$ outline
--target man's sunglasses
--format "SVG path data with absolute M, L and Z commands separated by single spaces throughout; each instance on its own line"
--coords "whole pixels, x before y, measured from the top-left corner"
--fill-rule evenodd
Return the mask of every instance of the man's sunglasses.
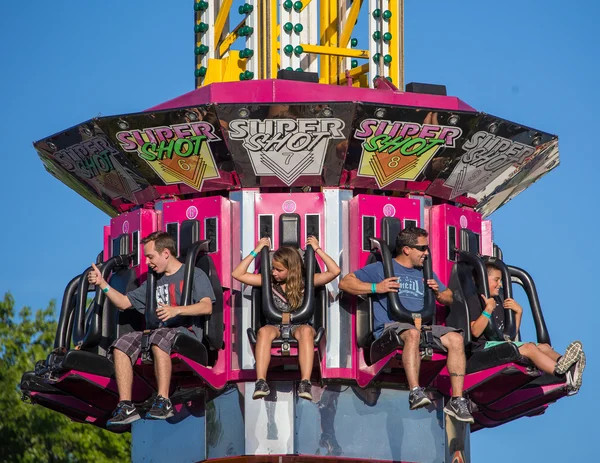
M 414 249 L 415 249 L 421 252 L 424 252 L 429 250 L 429 246 L 427 245 L 411 245 L 405 244 L 404 246 Z

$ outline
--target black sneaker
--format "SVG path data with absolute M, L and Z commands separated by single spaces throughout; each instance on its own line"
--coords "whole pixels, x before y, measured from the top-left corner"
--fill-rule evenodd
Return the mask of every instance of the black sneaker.
M 468 400 L 462 397 L 454 397 L 447 403 L 443 410 L 447 414 L 462 422 L 474 423 L 474 420 L 469 410 L 468 404 Z
M 110 419 L 106 423 L 107 427 L 123 426 L 131 423 L 141 418 L 137 409 L 133 404 L 124 402 L 119 402 Z
M 410 410 L 415 410 L 426 406 L 432 403 L 430 399 L 425 395 L 424 388 L 420 387 L 416 387 L 410 391 L 409 396 L 409 406 Z
M 555 367 L 555 373 L 558 375 L 564 375 L 568 371 L 570 367 L 574 364 L 580 359 L 582 352 L 582 343 L 579 341 L 575 341 L 568 345 L 563 356 L 559 359 Z
M 298 396 L 302 398 L 307 400 L 311 400 L 313 399 L 311 391 L 312 391 L 312 386 L 310 381 L 308 380 L 303 380 L 299 382 L 297 393 L 298 391 Z
M 320 439 L 319 446 L 325 448 L 327 453 L 325 454 L 328 456 L 341 456 L 343 452 L 341 447 L 334 436 L 328 433 L 323 433 Z
M 262 379 L 260 379 L 256 381 L 255 386 L 255 390 L 252 397 L 254 400 L 262 398 L 267 396 L 270 394 L 270 390 L 268 385 L 266 381 Z
M 159 395 L 158 395 L 154 401 L 150 409 L 147 413 L 145 417 L 147 419 L 151 419 L 162 420 L 167 419 L 174 416 L 174 409 L 172 404 L 170 400 Z

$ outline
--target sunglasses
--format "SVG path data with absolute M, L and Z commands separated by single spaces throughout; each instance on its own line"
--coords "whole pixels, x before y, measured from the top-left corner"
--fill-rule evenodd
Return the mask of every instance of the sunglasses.
M 403 245 L 410 248 L 415 249 L 421 252 L 424 252 L 429 250 L 429 246 L 427 245 Z

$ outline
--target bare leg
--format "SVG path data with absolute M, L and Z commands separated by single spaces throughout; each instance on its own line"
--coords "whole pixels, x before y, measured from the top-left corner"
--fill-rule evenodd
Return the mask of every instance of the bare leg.
M 552 359 L 552 360 L 557 361 L 560 357 L 561 355 L 555 351 L 554 351 L 550 345 L 543 343 L 537 346 L 539 350 Z
M 293 336 L 298 340 L 299 348 L 299 362 L 301 374 L 301 380 L 310 380 L 313 367 L 314 355 L 314 339 L 316 334 L 314 329 L 309 325 L 303 325 L 295 329 Z
M 158 394 L 165 398 L 169 398 L 169 392 L 172 369 L 172 364 L 170 355 L 163 351 L 158 346 L 153 344 L 152 348 L 154 363 L 155 374 L 158 385 Z
M 554 370 L 556 366 L 556 360 L 554 360 L 546 354 L 533 343 L 527 343 L 519 348 L 519 352 L 524 356 L 530 359 L 535 365 L 539 369 L 546 373 L 550 374 L 554 374 Z
M 401 332 L 400 337 L 404 343 L 402 355 L 402 360 L 409 387 L 409 390 L 419 386 L 420 356 L 419 346 L 420 340 L 420 332 L 415 329 L 411 329 Z
M 270 325 L 267 325 L 260 328 L 257 334 L 257 342 L 255 348 L 255 355 L 257 379 L 261 379 L 266 380 L 266 376 L 271 357 L 271 349 L 272 341 L 277 338 L 280 334 L 279 330 L 274 326 Z
M 131 401 L 132 395 L 133 369 L 130 357 L 120 350 L 115 348 L 113 351 L 113 357 L 115 368 L 115 373 L 119 394 L 119 401 Z
M 464 340 L 462 336 L 455 332 L 450 332 L 441 337 L 441 342 L 448 352 L 447 363 L 447 367 L 450 374 L 450 378 L 452 390 L 452 397 L 462 397 L 464 381 L 464 376 L 466 369 L 466 359 L 464 351 Z

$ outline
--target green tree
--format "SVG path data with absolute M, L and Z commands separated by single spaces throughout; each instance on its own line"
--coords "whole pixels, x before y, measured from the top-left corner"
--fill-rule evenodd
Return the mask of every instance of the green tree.
M 125 462 L 130 460 L 130 434 L 117 435 L 93 426 L 76 423 L 58 413 L 38 405 L 31 405 L 21 401 L 21 394 L 18 386 L 23 373 L 33 370 L 35 361 L 46 357 L 53 347 L 54 336 L 56 331 L 55 310 L 55 302 L 51 301 L 45 310 L 38 309 L 34 315 L 29 307 L 23 307 L 15 317 L 14 300 L 9 292 L 0 303 L 0 462 L 21 463 L 34 463 Z

